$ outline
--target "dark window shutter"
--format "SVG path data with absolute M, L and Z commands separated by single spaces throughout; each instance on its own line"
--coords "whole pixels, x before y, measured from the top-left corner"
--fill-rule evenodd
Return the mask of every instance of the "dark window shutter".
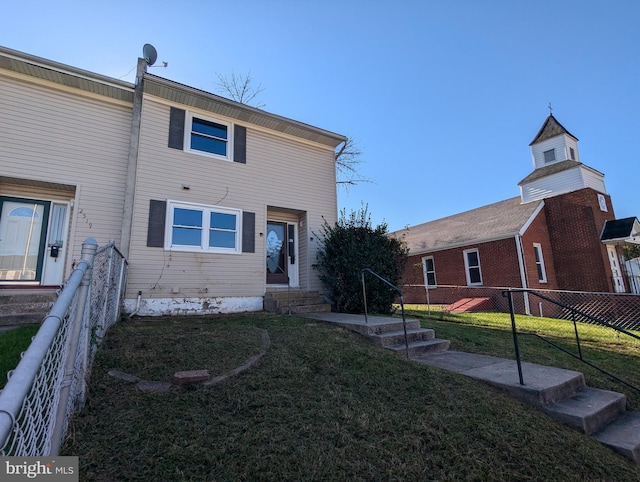
M 243 211 L 243 217 L 242 221 L 243 225 L 242 234 L 242 252 L 251 253 L 255 253 L 255 213 Z
M 164 239 L 166 216 L 166 201 L 158 200 L 150 200 L 149 213 L 147 240 L 147 247 L 164 247 Z
M 185 110 L 179 109 L 171 106 L 170 113 L 170 119 L 169 132 L 168 147 L 181 150 L 184 148 L 185 122 Z
M 246 127 L 237 125 L 234 125 L 234 162 L 242 163 L 246 164 Z

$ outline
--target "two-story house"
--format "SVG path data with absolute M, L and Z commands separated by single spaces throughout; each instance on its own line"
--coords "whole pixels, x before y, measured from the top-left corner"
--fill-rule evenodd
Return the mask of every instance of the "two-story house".
M 146 59 L 139 59 L 136 82 L 132 84 L 0 47 L 0 288 L 59 287 L 79 258 L 81 242 L 92 236 L 102 245 L 113 239 L 128 259 L 129 267 L 125 304 L 128 312 L 136 306 L 140 315 L 249 311 L 262 310 L 265 293 L 272 288 L 315 290 L 322 288 L 312 267 L 318 242 L 315 236 L 324 221 L 332 223 L 337 219 L 335 149 L 347 139 L 343 136 L 147 73 Z

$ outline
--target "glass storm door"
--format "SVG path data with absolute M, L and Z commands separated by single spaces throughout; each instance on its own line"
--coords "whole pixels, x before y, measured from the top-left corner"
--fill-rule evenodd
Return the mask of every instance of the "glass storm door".
M 288 243 L 286 242 L 287 230 L 287 223 L 267 222 L 266 251 L 267 284 L 288 284 L 288 258 L 287 249 Z
M 37 281 L 41 280 L 47 224 L 50 203 L 42 201 L 32 201 L 9 198 L 0 198 L 0 281 Z

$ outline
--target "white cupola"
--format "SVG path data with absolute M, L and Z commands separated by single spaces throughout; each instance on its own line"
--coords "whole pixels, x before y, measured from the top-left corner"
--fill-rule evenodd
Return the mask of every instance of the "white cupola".
M 578 150 L 578 139 L 566 130 L 555 118 L 553 114 L 549 115 L 530 145 L 534 168 L 533 172 L 523 179 L 519 184 L 521 191 L 521 199 L 523 203 L 543 199 L 589 187 L 605 195 L 604 174 L 580 162 L 580 158 Z
M 566 130 L 555 118 L 553 114 L 549 114 L 543 125 L 534 139 L 530 144 L 534 168 L 535 169 L 541 168 L 557 162 L 568 160 L 580 162 L 577 143 L 578 139 Z

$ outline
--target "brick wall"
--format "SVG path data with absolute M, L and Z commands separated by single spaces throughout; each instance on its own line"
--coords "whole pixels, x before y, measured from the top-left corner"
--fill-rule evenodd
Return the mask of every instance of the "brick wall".
M 599 240 L 605 221 L 615 219 L 610 196 L 605 195 L 608 211 L 604 212 L 600 210 L 596 191 L 590 188 L 585 189 L 545 199 L 545 208 L 557 277 L 558 289 L 608 292 L 613 291 L 612 274 L 605 245 Z
M 483 286 L 522 287 L 521 281 L 515 239 L 511 238 L 419 255 L 409 257 L 403 281 L 404 285 L 424 285 L 425 282 L 422 269 L 422 257 L 433 256 L 437 285 L 466 286 L 467 282 L 463 252 L 468 249 L 478 249 Z M 444 288 L 430 289 L 430 302 L 435 303 L 451 303 L 465 296 L 458 290 L 452 290 Z M 410 287 L 405 286 L 404 292 L 405 303 L 425 303 L 427 298 L 424 286 Z M 469 288 L 471 294 L 477 288 Z

